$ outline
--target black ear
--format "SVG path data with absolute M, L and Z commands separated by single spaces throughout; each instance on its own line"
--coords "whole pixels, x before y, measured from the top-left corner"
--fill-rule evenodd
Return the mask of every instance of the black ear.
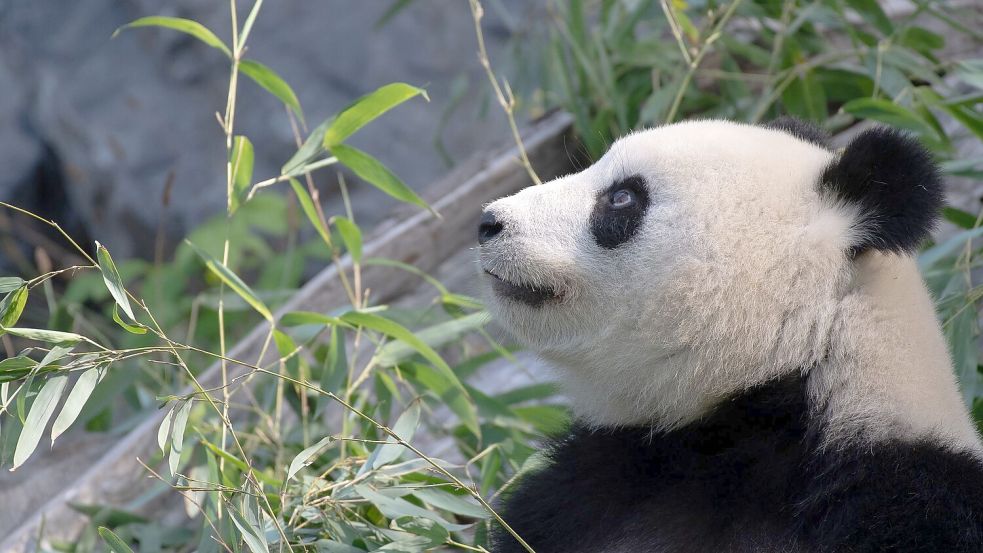
M 893 129 L 879 127 L 864 131 L 851 141 L 840 158 L 827 168 L 822 176 L 821 186 L 842 201 L 858 205 L 862 219 L 858 242 L 851 253 L 856 254 L 870 248 L 899 253 L 913 253 L 932 230 L 937 222 L 944 197 L 943 184 L 929 152 L 914 137 Z

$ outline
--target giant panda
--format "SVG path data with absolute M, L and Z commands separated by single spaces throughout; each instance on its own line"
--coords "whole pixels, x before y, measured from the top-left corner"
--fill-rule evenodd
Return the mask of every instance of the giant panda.
M 735 552 L 983 552 L 983 446 L 958 391 L 942 331 L 912 254 L 934 226 L 944 193 L 931 157 L 912 137 L 883 127 L 863 131 L 839 152 L 817 128 L 791 119 L 760 126 L 713 120 L 685 122 L 633 133 L 617 141 L 599 161 L 582 171 L 487 204 L 478 226 L 478 257 L 487 304 L 498 322 L 559 372 L 576 420 L 571 430 L 549 448 L 544 466 L 519 477 L 501 508 L 502 519 L 538 553 Z M 509 533 L 498 528 L 492 538 L 494 553 L 527 551 Z

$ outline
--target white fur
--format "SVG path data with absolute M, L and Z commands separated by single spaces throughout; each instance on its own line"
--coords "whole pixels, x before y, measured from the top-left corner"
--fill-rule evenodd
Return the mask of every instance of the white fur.
M 867 254 L 853 261 L 846 254 L 862 216 L 855 208 L 821 195 L 816 184 L 823 169 L 835 159 L 833 153 L 776 130 L 721 121 L 694 121 L 638 132 L 619 140 L 603 158 L 587 169 L 497 201 L 488 206 L 505 224 L 505 232 L 479 249 L 481 266 L 514 283 L 554 287 L 563 299 L 535 308 L 487 293 L 492 312 L 515 336 L 560 368 L 577 416 L 593 425 L 649 425 L 664 430 L 699 418 L 724 397 L 792 371 L 808 371 L 812 406 L 829 418 L 829 435 L 866 438 L 943 436 L 957 445 L 979 449 L 979 439 L 962 404 L 930 300 L 912 260 L 893 255 Z M 634 174 L 645 177 L 652 201 L 638 235 L 613 251 L 599 248 L 590 232 L 589 218 L 599 192 L 617 180 Z

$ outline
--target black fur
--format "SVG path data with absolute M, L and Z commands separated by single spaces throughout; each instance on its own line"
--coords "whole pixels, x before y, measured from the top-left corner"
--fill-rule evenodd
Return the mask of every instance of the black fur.
M 831 144 L 831 135 L 814 124 L 792 117 L 784 116 L 776 119 L 764 125 L 767 128 L 783 131 L 801 140 L 808 142 L 826 149 L 832 149 Z
M 631 239 L 637 232 L 642 222 L 650 201 L 649 194 L 644 178 L 638 175 L 633 175 L 614 183 L 599 195 L 590 218 L 591 231 L 598 245 L 606 249 L 614 249 Z M 611 198 L 614 193 L 622 189 L 630 191 L 634 196 L 636 201 L 631 207 L 616 209 L 611 206 Z
M 862 232 L 859 242 L 853 245 L 853 253 L 859 253 L 869 248 L 900 253 L 912 253 L 929 234 L 937 223 L 944 197 L 943 184 L 929 152 L 914 138 L 897 130 L 886 128 L 873 128 L 863 132 L 851 141 L 840 158 L 825 170 L 820 185 L 839 199 L 858 204 L 862 213 Z
M 817 428 L 809 416 L 803 378 L 796 375 L 735 396 L 701 421 L 665 434 L 639 428 L 596 430 L 577 428 L 552 447 L 548 467 L 522 478 L 504 503 L 503 517 L 538 553 L 633 552 L 906 552 L 983 552 L 983 464 L 968 455 L 953 453 L 933 443 L 883 443 L 872 446 L 821 449 L 816 445 Z M 518 553 L 524 549 L 500 528 L 493 536 L 493 553 Z

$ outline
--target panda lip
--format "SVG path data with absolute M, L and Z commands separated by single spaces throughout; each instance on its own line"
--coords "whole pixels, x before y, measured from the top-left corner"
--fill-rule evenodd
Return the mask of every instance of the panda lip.
M 533 307 L 540 307 L 547 302 L 556 301 L 563 297 L 553 288 L 546 286 L 518 284 L 506 280 L 488 270 L 483 271 L 493 279 L 493 290 L 498 296 L 517 301 Z

